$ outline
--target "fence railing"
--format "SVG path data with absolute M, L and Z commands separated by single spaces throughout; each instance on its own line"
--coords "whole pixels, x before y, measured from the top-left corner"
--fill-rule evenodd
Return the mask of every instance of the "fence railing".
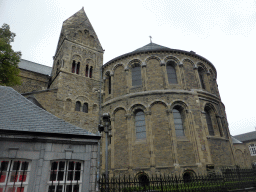
M 137 192 L 141 191 L 152 192 L 204 192 L 231 191 L 241 189 L 247 189 L 256 187 L 256 171 L 253 169 L 223 169 L 222 174 L 216 175 L 200 175 L 180 176 L 172 175 L 148 176 L 142 173 L 134 177 L 128 176 L 121 176 L 110 178 L 107 181 L 104 177 L 100 178 L 100 192 Z

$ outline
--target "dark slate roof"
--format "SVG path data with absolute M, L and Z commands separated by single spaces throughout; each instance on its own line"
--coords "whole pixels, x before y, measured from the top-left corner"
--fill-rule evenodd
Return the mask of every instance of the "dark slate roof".
M 48 66 L 43 65 L 33 62 L 22 59 L 21 59 L 18 65 L 19 68 L 22 69 L 28 70 L 34 72 L 46 75 L 51 75 L 51 72 L 52 68 Z
M 232 136 L 240 141 L 244 142 L 247 141 L 256 140 L 256 131 L 251 131 L 253 132 L 250 132 L 234 136 Z
M 153 43 L 150 43 L 140 48 L 135 50 L 136 51 L 130 52 L 133 53 L 140 52 L 155 51 L 160 51 L 171 50 L 170 48 L 166 47 Z
M 231 136 L 233 144 L 238 144 L 242 143 L 242 142 L 232 136 Z
M 0 130 L 18 131 L 31 132 L 45 133 L 56 134 L 75 135 L 98 136 L 89 132 L 84 129 L 78 127 L 64 121 L 64 120 L 60 119 L 48 112 L 44 110 L 37 106 L 21 95 L 12 88 L 8 87 L 0 86 Z

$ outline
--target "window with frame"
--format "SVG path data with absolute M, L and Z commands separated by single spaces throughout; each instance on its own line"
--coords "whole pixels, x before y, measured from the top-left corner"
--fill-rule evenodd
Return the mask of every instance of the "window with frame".
M 50 177 L 48 183 L 49 187 L 48 188 L 48 192 L 81 192 L 82 180 L 82 174 L 83 170 L 82 163 L 78 161 L 55 161 L 51 163 Z
M 146 138 L 146 132 L 145 117 L 144 112 L 141 110 L 140 110 L 136 112 L 135 115 L 135 121 L 136 137 L 138 139 L 142 139 Z
M 185 136 L 184 132 L 183 121 L 182 116 L 179 110 L 175 108 L 172 111 L 174 120 L 175 130 L 176 136 Z
M 175 84 L 179 83 L 177 82 L 177 78 L 176 71 L 174 65 L 175 67 L 175 63 L 170 61 L 169 61 L 166 66 L 168 78 L 168 82 L 171 84 Z
M 209 133 L 209 135 L 214 136 L 214 131 L 212 123 L 211 114 L 211 113 L 210 109 L 206 108 L 205 111 L 206 120 Z
M 256 145 L 254 144 L 250 144 L 249 147 L 249 149 L 251 156 L 256 156 Z
M 138 86 L 142 85 L 141 74 L 141 69 L 140 65 L 135 65 L 134 67 L 133 65 L 132 72 L 132 86 Z
M 0 169 L 0 192 L 27 192 L 27 189 L 29 177 L 29 171 L 30 167 L 29 166 L 30 162 L 23 160 L 1 160 Z

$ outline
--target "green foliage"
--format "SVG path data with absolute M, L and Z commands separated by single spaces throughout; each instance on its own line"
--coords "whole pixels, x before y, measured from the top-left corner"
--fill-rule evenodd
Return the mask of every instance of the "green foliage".
M 21 84 L 21 80 L 19 76 L 18 75 L 19 73 L 18 64 L 20 61 L 21 56 L 21 52 L 14 52 L 10 43 L 14 41 L 15 33 L 12 33 L 8 24 L 3 24 L 1 29 L 0 27 L 0 85 L 11 86 L 19 84 Z

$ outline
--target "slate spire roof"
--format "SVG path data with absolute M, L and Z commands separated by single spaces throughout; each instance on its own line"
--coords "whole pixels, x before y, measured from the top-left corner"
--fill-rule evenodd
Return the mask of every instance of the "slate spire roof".
M 63 39 L 68 39 L 73 41 L 71 37 L 72 36 L 71 34 L 72 32 L 76 32 L 78 29 L 82 31 L 87 30 L 85 31 L 89 31 L 89 34 L 93 36 L 95 39 L 99 48 L 97 48 L 101 51 L 103 51 L 101 44 L 94 29 L 87 16 L 84 10 L 84 7 L 64 21 L 62 27 L 60 36 L 55 55 L 56 55 L 62 43 Z
M 100 135 L 93 134 L 83 129 L 68 123 L 63 120 L 58 118 L 50 113 L 44 110 L 37 106 L 21 95 L 12 88 L 10 87 L 0 86 L 0 130 L 22 131 L 27 132 L 32 132 L 45 133 L 56 134 L 77 135 L 98 136 Z

